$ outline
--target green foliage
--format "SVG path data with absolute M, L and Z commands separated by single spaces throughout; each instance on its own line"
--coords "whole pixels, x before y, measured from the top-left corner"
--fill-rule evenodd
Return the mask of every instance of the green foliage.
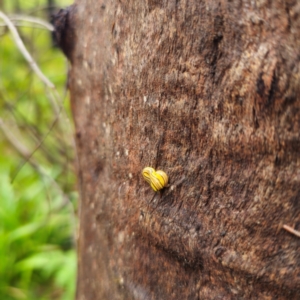
M 76 276 L 76 259 L 75 242 L 77 193 L 75 192 L 74 157 L 73 129 L 69 119 L 70 113 L 69 102 L 60 95 L 66 94 L 66 83 L 67 63 L 61 52 L 53 47 L 50 32 L 37 28 L 33 28 L 31 23 L 25 23 L 17 28 L 25 45 L 43 72 L 57 86 L 55 91 L 47 88 L 33 72 L 16 46 L 6 26 L 0 26 L 0 130 L 0 181 L 0 300 L 19 299 L 39 300 L 48 299 L 74 299 Z M 47 0 L 5 1 L 0 9 L 8 14 L 14 12 L 16 8 L 24 15 L 30 15 L 46 20 Z M 59 1 L 59 5 L 68 6 L 71 1 Z

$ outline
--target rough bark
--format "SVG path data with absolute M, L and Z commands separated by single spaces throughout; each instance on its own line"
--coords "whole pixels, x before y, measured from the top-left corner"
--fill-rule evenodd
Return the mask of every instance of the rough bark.
M 296 1 L 245 1 L 132 0 L 108 1 L 76 0 L 77 8 L 71 10 L 74 44 L 70 46 L 72 62 L 70 77 L 71 98 L 75 122 L 79 163 L 79 174 L 82 196 L 79 239 L 79 271 L 77 299 L 300 299 L 300 239 L 281 228 L 284 223 L 300 229 L 300 103 L 299 98 L 300 50 L 300 3 Z M 160 193 L 154 193 L 140 175 L 145 166 L 159 167 L 169 175 L 171 185 Z

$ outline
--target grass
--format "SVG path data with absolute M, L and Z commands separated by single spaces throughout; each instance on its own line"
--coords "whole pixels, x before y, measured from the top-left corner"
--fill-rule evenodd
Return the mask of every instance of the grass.
M 19 299 L 41 300 L 56 299 L 74 299 L 76 276 L 76 260 L 75 241 L 77 197 L 74 169 L 74 147 L 72 139 L 73 131 L 68 100 L 61 95 L 66 94 L 66 77 L 67 63 L 61 52 L 53 48 L 50 33 L 44 30 L 28 27 L 18 27 L 19 33 L 27 48 L 44 73 L 55 85 L 60 97 L 55 97 L 54 93 L 47 89 L 32 71 L 16 47 L 8 30 L 2 26 L 0 32 L 0 119 L 2 131 L 0 131 L 0 300 Z M 29 14 L 46 19 L 45 9 L 47 1 L 30 1 L 6 1 L 1 10 L 8 14 L 13 12 L 16 8 L 24 14 Z M 55 105 L 61 109 L 58 117 L 55 111 Z M 63 5 L 68 5 L 71 1 L 64 1 Z

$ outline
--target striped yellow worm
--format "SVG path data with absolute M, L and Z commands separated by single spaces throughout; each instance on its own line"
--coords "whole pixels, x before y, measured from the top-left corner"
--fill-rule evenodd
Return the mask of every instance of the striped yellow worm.
M 154 191 L 158 191 L 162 189 L 167 186 L 168 182 L 168 178 L 167 174 L 163 171 L 160 170 L 156 171 L 153 168 L 149 167 L 145 167 L 142 172 L 142 174 L 144 178 L 150 185 Z

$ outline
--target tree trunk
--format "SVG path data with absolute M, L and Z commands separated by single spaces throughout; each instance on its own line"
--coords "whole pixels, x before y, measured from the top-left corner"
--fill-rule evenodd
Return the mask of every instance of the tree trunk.
M 285 224 L 300 230 L 300 81 L 300 3 L 296 1 L 244 0 L 202 1 L 174 0 L 114 0 L 108 1 L 76 0 L 76 7 L 69 9 L 66 33 L 71 36 L 63 46 L 72 63 L 69 81 L 76 130 L 81 196 L 79 243 L 79 270 L 77 299 L 300 299 L 300 238 L 281 228 Z M 169 186 L 156 194 L 143 179 L 140 172 L 147 166 L 163 170 L 169 175 Z

